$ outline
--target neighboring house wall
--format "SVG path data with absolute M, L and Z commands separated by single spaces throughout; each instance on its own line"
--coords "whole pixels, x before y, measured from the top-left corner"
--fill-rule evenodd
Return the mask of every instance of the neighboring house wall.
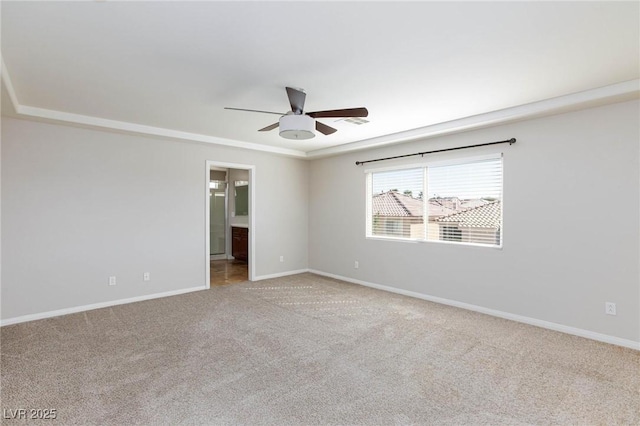
M 204 286 L 207 263 L 205 254 L 206 165 L 206 160 L 256 165 L 255 235 L 256 239 L 256 276 L 260 276 L 304 269 L 308 267 L 308 162 L 267 153 L 200 143 L 193 143 L 15 119 L 2 116 L 2 266 L 1 311 L 3 319 Z M 142 282 L 142 272 L 151 272 L 151 282 Z M 117 276 L 117 286 L 108 286 L 108 276 Z M 284 263 L 279 262 L 279 255 L 284 255 Z
M 499 238 L 500 232 L 498 229 L 471 227 L 462 227 L 455 224 L 438 224 L 439 228 L 440 240 L 448 241 L 456 241 L 468 243 L 487 244 L 500 244 Z
M 436 241 L 440 239 L 440 224 L 434 219 L 430 218 L 428 222 L 427 229 L 427 239 L 432 241 Z M 410 238 L 423 239 L 424 237 L 424 224 L 422 223 L 411 225 L 410 232 Z
M 389 236 L 392 232 L 394 237 L 413 238 L 417 226 L 422 226 L 422 217 L 397 217 L 373 216 L 374 230 L 374 236 L 376 235 L 375 228 L 381 231 L 382 235 Z
M 387 286 L 589 331 L 640 342 L 640 288 L 638 281 L 640 274 L 640 158 L 639 101 L 626 102 L 472 131 L 316 160 L 311 163 L 310 185 L 310 265 L 312 269 L 355 280 Z M 355 161 L 378 158 L 507 139 L 517 137 L 517 143 L 429 155 L 433 161 L 461 158 L 504 152 L 503 245 L 502 249 L 466 245 L 385 241 L 365 238 L 366 195 L 363 168 L 354 165 Z M 596 226 L 604 221 L 598 198 L 616 200 L 615 220 L 625 226 L 613 227 Z M 617 302 L 618 316 L 604 315 L 605 301 Z M 421 162 L 415 157 L 384 163 L 395 166 Z M 540 206 L 554 206 L 548 216 Z M 360 268 L 352 268 L 357 259 Z

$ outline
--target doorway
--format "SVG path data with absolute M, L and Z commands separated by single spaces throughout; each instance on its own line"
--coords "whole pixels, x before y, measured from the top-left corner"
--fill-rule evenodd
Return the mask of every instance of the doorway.
M 205 217 L 207 266 L 205 276 L 207 288 L 241 282 L 253 279 L 255 260 L 254 252 L 255 208 L 255 166 L 242 164 L 206 161 L 207 192 L 206 213 Z

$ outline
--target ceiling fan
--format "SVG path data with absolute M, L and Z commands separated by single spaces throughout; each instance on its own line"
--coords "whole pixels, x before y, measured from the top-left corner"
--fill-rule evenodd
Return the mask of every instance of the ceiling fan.
M 247 109 L 225 107 L 225 109 L 232 110 L 255 112 L 281 115 L 279 122 L 260 129 L 257 131 L 269 131 L 279 127 L 279 133 L 281 137 L 289 139 L 309 139 L 315 137 L 314 129 L 325 135 L 330 135 L 338 130 L 315 120 L 317 118 L 368 117 L 368 111 L 365 107 L 356 108 L 329 110 L 310 112 L 304 112 L 304 105 L 306 97 L 306 93 L 301 89 L 286 87 L 286 91 L 290 102 L 291 110 L 285 114 L 276 112 Z

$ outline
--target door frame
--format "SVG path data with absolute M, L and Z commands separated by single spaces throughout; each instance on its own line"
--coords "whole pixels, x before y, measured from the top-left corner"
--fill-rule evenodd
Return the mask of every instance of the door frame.
M 205 288 L 210 289 L 210 207 L 210 203 L 209 199 L 210 195 L 209 183 L 210 177 L 210 169 L 215 168 L 236 169 L 249 171 L 249 195 L 248 199 L 249 227 L 249 246 L 248 279 L 252 282 L 255 275 L 255 266 L 256 262 L 255 255 L 255 225 L 256 221 L 255 184 L 255 165 L 215 161 L 207 159 L 205 173 L 205 199 L 205 260 Z M 230 184 L 227 174 L 227 190 Z

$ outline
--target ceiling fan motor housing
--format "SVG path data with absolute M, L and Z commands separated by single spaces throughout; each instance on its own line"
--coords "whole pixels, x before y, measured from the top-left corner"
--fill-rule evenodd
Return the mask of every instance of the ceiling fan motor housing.
M 315 137 L 314 128 L 315 130 L 315 121 L 313 118 L 306 115 L 299 115 L 290 114 L 281 117 L 279 121 L 279 133 L 281 137 L 289 139 L 300 140 L 309 139 Z

